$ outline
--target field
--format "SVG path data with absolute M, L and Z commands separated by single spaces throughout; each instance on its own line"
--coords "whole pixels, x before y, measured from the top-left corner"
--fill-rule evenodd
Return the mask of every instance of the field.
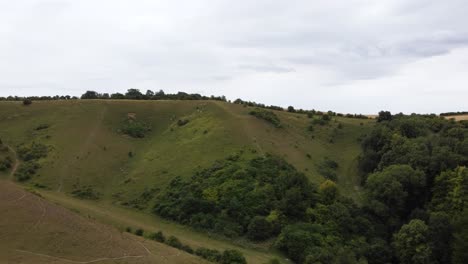
M 308 130 L 311 120 L 306 115 L 275 111 L 283 126 L 279 128 L 248 114 L 253 108 L 221 102 L 207 101 L 169 101 L 93 100 L 79 101 L 50 101 L 36 102 L 26 107 L 17 102 L 0 102 L 0 139 L 14 150 L 33 142 L 46 145 L 48 149 L 47 157 L 39 159 L 40 169 L 25 185 L 39 193 L 48 200 L 74 211 L 74 216 L 95 224 L 104 223 L 122 238 L 115 242 L 133 246 L 136 254 L 142 254 L 142 247 L 137 247 L 138 243 L 112 228 L 117 228 L 122 231 L 125 227 L 142 228 L 148 231 L 161 231 L 180 238 L 183 242 L 195 247 L 203 246 L 220 250 L 235 248 L 242 251 L 250 263 L 263 263 L 274 257 L 282 258 L 268 244 L 254 244 L 243 240 L 229 241 L 221 237 L 202 233 L 158 218 L 150 214 L 153 197 L 141 200 L 141 194 L 148 191 L 158 194 L 175 176 L 190 177 L 196 171 L 209 166 L 215 161 L 240 152 L 255 155 L 270 153 L 283 157 L 317 185 L 325 180 L 316 167 L 326 157 L 337 162 L 339 166 L 336 172 L 338 187 L 343 194 L 359 200 L 359 179 L 357 169 L 357 158 L 360 152 L 359 140 L 373 125 L 375 120 L 369 120 L 334 117 L 326 126 L 315 125 L 313 131 Z M 122 133 L 122 126 L 131 120 L 152 128 L 143 138 L 134 138 Z M 28 196 L 37 205 L 26 210 L 32 220 L 41 215 L 40 204 L 46 202 L 28 193 Z M 86 200 L 75 198 L 73 194 L 84 190 L 90 191 L 96 199 Z M 30 247 L 26 250 L 57 256 L 53 250 Z M 100 257 L 101 248 L 95 247 L 85 260 Z M 77 241 L 65 235 L 70 230 L 58 232 L 64 241 Z M 18 237 L 17 247 L 26 242 L 21 234 L 9 238 Z M 11 170 L 0 174 L 3 179 L 11 175 Z M 54 238 L 37 234 L 45 241 Z M 1 154 L 14 156 L 12 150 Z M 118 252 L 110 252 L 108 256 L 116 257 Z M 187 254 L 190 261 L 200 261 Z M 162 244 L 152 243 L 161 250 Z M 179 120 L 189 120 L 183 125 Z M 65 210 L 55 206 L 53 210 Z M 11 206 L 3 203 L 1 208 Z
M 456 120 L 457 121 L 468 120 L 468 115 L 455 115 L 451 116 L 445 116 L 445 118 L 449 119 L 453 119 L 452 118 Z

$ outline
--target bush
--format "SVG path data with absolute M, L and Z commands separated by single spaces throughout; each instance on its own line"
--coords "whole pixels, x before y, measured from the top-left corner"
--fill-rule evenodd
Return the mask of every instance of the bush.
M 161 231 L 158 231 L 158 232 L 150 234 L 149 237 L 149 239 L 157 241 L 163 243 L 167 240 L 166 239 L 164 235 Z
M 221 258 L 220 263 L 225 264 L 247 264 L 247 262 L 244 256 L 239 251 L 235 250 L 225 250 L 222 255 Z
M 166 244 L 168 245 L 175 248 L 181 249 L 183 246 L 183 245 L 178 238 L 174 236 L 171 236 L 167 239 Z
M 202 248 L 198 248 L 195 252 L 195 255 L 199 256 L 209 261 L 214 262 L 220 262 L 222 255 L 218 250 L 203 248 L 205 247 L 200 247 Z
M 146 123 L 134 120 L 126 120 L 121 126 L 121 132 L 134 138 L 143 138 L 150 130 L 151 132 L 151 127 L 148 125 Z
M 263 217 L 259 216 L 255 216 L 250 222 L 247 233 L 248 238 L 252 240 L 264 240 L 268 238 L 272 235 L 272 227 L 270 223 Z
M 38 160 L 38 159 L 46 157 L 48 153 L 48 147 L 44 144 L 32 142 L 31 145 L 23 145 L 18 148 L 18 154 L 20 158 L 24 161 Z
M 37 131 L 42 130 L 49 128 L 49 125 L 47 124 L 41 124 L 37 126 L 35 130 L 39 130 Z
M 34 161 L 29 161 L 21 163 L 21 164 L 16 172 L 14 176 L 17 181 L 22 182 L 26 181 L 32 178 L 33 175 L 36 174 L 37 171 L 40 167 L 38 163 Z
M 99 193 L 95 191 L 94 190 L 92 186 L 88 185 L 89 186 L 84 186 L 80 188 L 78 188 L 71 192 L 72 195 L 77 198 L 83 199 L 94 200 L 98 200 L 100 197 L 100 193 Z
M 317 171 L 325 178 L 334 181 L 338 180 L 337 179 L 336 171 L 338 167 L 339 166 L 337 162 L 326 157 L 321 161 L 317 167 Z
M 140 228 L 139 228 L 135 230 L 134 234 L 138 236 L 143 236 L 144 232 L 144 230 Z
M 132 228 L 130 227 L 126 227 L 125 231 L 129 233 L 132 233 Z
M 189 123 L 189 120 L 187 119 L 180 119 L 177 121 L 177 125 L 179 126 L 183 126 Z
M 280 120 L 274 112 L 261 109 L 254 109 L 256 110 L 252 110 L 249 114 L 254 116 L 260 119 L 262 119 L 272 124 L 276 127 L 279 128 L 281 127 L 281 123 Z
M 32 104 L 32 100 L 31 100 L 27 98 L 23 100 L 23 105 L 26 106 L 31 105 Z

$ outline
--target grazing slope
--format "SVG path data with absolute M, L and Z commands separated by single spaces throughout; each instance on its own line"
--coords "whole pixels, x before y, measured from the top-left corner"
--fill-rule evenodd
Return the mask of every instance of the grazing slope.
M 80 100 L 75 101 L 39 101 L 25 107 L 18 102 L 0 102 L 0 139 L 14 150 L 46 146 L 48 152 L 32 160 L 38 167 L 25 184 L 34 188 L 48 199 L 122 229 L 128 226 L 154 232 L 162 229 L 167 235 L 175 235 L 191 246 L 213 248 L 221 251 L 230 248 L 241 250 L 250 263 L 264 263 L 278 254 L 270 249 L 271 243 L 252 244 L 244 239 L 230 241 L 216 236 L 212 237 L 160 219 L 150 214 L 157 195 L 177 176 L 187 179 L 196 172 L 209 167 L 217 160 L 224 159 L 234 153 L 243 153 L 253 156 L 260 156 L 270 153 L 283 158 L 314 183 L 321 184 L 327 175 L 320 168 L 324 160 L 332 160 L 340 165 L 333 169 L 340 193 L 359 200 L 360 181 L 357 170 L 358 156 L 361 150 L 359 139 L 373 127 L 375 121 L 340 117 L 336 117 L 322 125 L 317 123 L 310 129 L 311 120 L 306 115 L 273 110 L 281 125 L 249 114 L 256 108 L 216 101 L 154 101 L 108 100 Z M 29 164 L 21 151 L 18 155 L 20 173 Z M 11 169 L 0 174 L 4 178 L 12 176 Z M 86 260 L 99 255 L 98 247 Z M 69 237 L 63 236 L 64 241 L 76 241 Z M 16 156 L 11 150 L 6 155 Z M 31 213 L 41 216 L 41 211 Z M 140 210 L 127 210 L 134 207 Z M 177 260 L 185 263 L 183 258 Z
M 201 259 L 162 244 L 142 239 L 101 224 L 92 219 L 82 217 L 71 211 L 64 209 L 20 188 L 9 182 L 0 181 L 0 207 L 2 214 L 0 221 L 0 228 L 2 232 L 0 238 L 0 262 L 5 263 L 195 263 L 207 263 Z

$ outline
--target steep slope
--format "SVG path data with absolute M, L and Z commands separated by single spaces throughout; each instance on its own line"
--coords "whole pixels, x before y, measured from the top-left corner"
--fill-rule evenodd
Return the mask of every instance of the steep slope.
M 85 218 L 51 203 L 38 196 L 23 190 L 10 182 L 0 181 L 0 209 L 2 216 L 0 220 L 0 262 L 13 263 L 207 263 L 203 260 L 170 247 L 154 242 L 141 239 L 101 224 L 90 218 Z
M 341 192 L 351 197 L 359 197 L 359 183 L 357 169 L 357 157 L 360 153 L 359 138 L 370 130 L 375 121 L 336 117 L 324 125 L 313 125 L 313 131 L 309 129 L 312 120 L 305 115 L 278 111 L 273 111 L 281 123 L 281 128 L 249 114 L 255 108 L 215 101 L 142 101 L 120 100 L 80 100 L 76 101 L 39 101 L 25 107 L 18 102 L 0 102 L 0 140 L 23 156 L 23 149 L 46 146 L 47 152 L 36 159 L 38 169 L 24 184 L 44 195 L 48 199 L 71 209 L 80 211 L 82 215 L 96 217 L 100 221 L 123 229 L 127 226 L 153 232 L 161 230 L 170 235 L 175 235 L 190 246 L 213 248 L 221 251 L 231 248 L 240 250 L 250 263 L 264 263 L 274 257 L 282 257 L 270 249 L 271 243 L 253 244 L 243 239 L 233 241 L 217 236 L 213 237 L 147 214 L 153 209 L 155 198 L 173 178 L 180 176 L 185 178 L 190 177 L 197 171 L 210 166 L 216 161 L 237 153 L 254 156 L 270 153 L 282 157 L 303 173 L 313 182 L 318 184 L 324 181 L 324 174 L 318 169 L 326 157 L 340 165 L 336 169 L 336 179 Z M 135 138 L 122 133 L 125 125 L 134 122 L 152 128 L 141 138 Z M 21 159 L 20 171 L 29 163 Z M 128 210 L 135 207 L 140 210 Z
M 176 176 L 189 177 L 195 170 L 211 165 L 216 159 L 221 159 L 237 151 L 254 151 L 259 154 L 272 153 L 283 157 L 310 178 L 314 182 L 319 183 L 324 180 L 316 168 L 318 163 L 325 157 L 332 158 L 340 164 L 338 171 L 338 185 L 353 194 L 356 183 L 355 159 L 359 152 L 358 138 L 367 131 L 373 121 L 344 118 L 338 117 L 327 126 L 317 126 L 313 132 L 306 131 L 311 121 L 304 115 L 276 111 L 284 127 L 277 128 L 266 122 L 248 114 L 251 108 L 221 102 L 201 101 L 79 101 L 36 102 L 27 108 L 17 103 L 5 102 L 0 103 L 0 137 L 11 146 L 15 147 L 23 143 L 40 142 L 50 147 L 48 156 L 41 160 L 41 167 L 37 175 L 30 181 L 60 192 L 71 192 L 84 186 L 91 186 L 104 197 L 125 201 L 142 193 L 145 188 L 161 188 Z M 123 122 L 131 116 L 137 120 L 151 126 L 151 131 L 144 138 L 135 139 L 118 132 Z M 186 125 L 178 126 L 178 120 L 190 120 Z M 45 129 L 37 129 L 42 125 L 47 125 Z M 337 129 L 339 123 L 343 129 Z

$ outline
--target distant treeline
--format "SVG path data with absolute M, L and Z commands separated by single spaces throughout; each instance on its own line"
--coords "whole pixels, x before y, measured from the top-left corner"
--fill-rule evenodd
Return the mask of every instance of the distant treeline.
M 441 113 L 440 116 L 449 116 L 464 115 L 468 115 L 468 111 L 464 111 L 460 112 L 451 112 Z
M 101 93 L 94 91 L 87 91 L 79 98 L 75 96 L 66 95 L 58 96 L 60 95 L 52 96 L 34 96 L 22 97 L 16 96 L 0 97 L 0 101 L 36 101 L 59 100 L 74 100 L 81 99 L 85 100 L 92 99 L 133 100 L 210 100 L 227 102 L 237 104 L 254 107 L 280 111 L 286 111 L 301 114 L 306 114 L 310 117 L 316 115 L 322 115 L 337 116 L 351 118 L 368 119 L 368 116 L 360 114 L 349 114 L 338 113 L 331 111 L 324 112 L 313 110 L 296 109 L 292 106 L 285 108 L 278 106 L 270 105 L 249 101 L 244 101 L 240 99 L 237 99 L 232 102 L 227 100 L 225 96 L 205 96 L 197 93 L 191 94 L 183 92 L 179 92 L 174 94 L 166 93 L 162 90 L 155 92 L 151 90 L 147 90 L 144 94 L 138 89 L 131 88 L 133 89 L 128 89 L 126 93 Z

